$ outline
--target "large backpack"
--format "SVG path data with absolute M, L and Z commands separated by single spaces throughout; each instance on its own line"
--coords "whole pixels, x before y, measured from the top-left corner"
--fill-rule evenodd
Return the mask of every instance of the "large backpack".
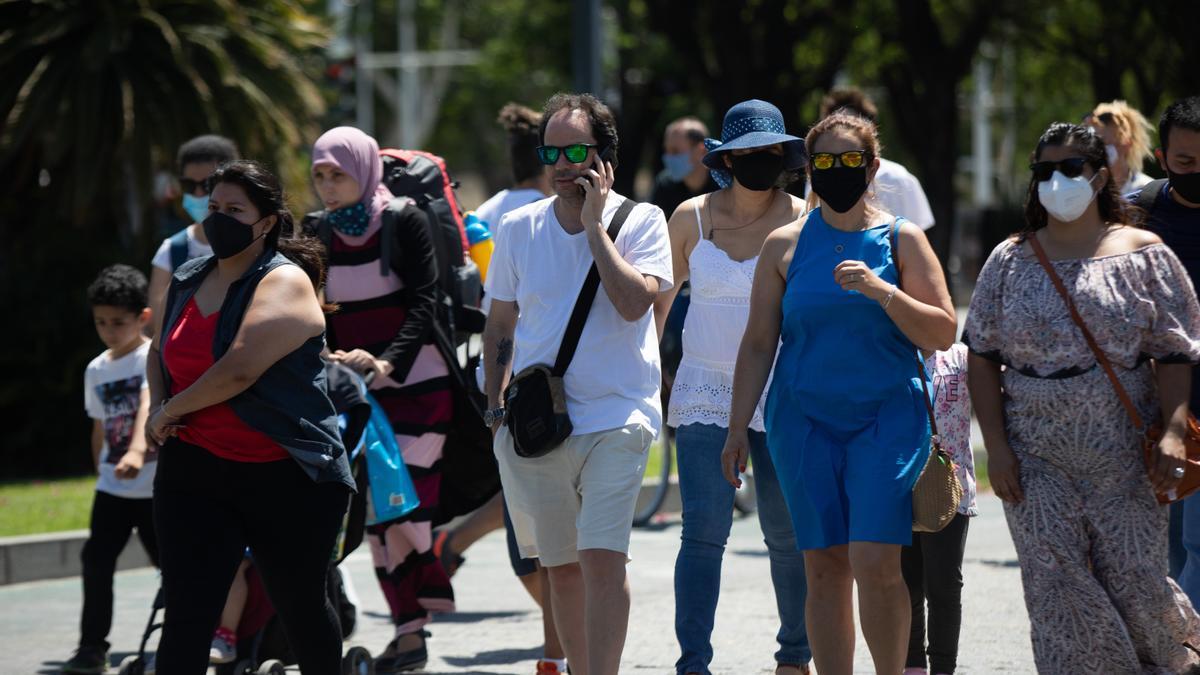
M 455 194 L 456 182 L 452 180 L 443 158 L 428 152 L 387 148 L 380 151 L 384 167 L 382 183 L 396 196 L 409 198 L 425 213 L 432 228 L 431 237 L 434 246 L 442 286 L 451 309 L 457 341 L 461 344 L 472 334 L 482 333 L 484 316 L 479 309 L 482 301 L 482 283 L 479 269 L 469 256 L 469 245 L 462 211 Z
M 452 181 L 442 158 L 423 151 L 385 149 L 380 152 L 384 166 L 382 183 L 399 199 L 408 199 L 426 214 L 438 269 L 445 321 L 449 324 L 456 343 L 460 346 L 467 343 L 471 335 L 482 333 L 486 319 L 481 309 L 482 297 L 482 282 L 478 267 L 470 258 L 464 221 L 454 191 L 457 183 Z M 394 241 L 394 223 L 385 212 L 381 232 L 380 274 L 387 275 L 389 268 L 397 273 L 392 256 Z M 332 236 L 332 229 L 322 211 L 307 214 L 302 223 L 302 228 L 318 237 L 328 250 Z

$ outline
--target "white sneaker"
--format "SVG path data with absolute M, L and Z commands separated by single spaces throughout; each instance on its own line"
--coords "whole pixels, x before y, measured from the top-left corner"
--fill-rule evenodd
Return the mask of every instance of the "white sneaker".
M 211 644 L 210 653 L 210 664 L 223 664 L 232 662 L 236 657 L 236 637 L 223 630 L 219 630 L 214 636 Z

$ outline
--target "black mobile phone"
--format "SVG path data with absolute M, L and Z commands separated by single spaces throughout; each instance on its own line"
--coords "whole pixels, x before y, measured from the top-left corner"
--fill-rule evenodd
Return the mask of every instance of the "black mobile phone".
M 597 157 L 602 163 L 610 162 L 612 158 L 612 146 L 606 146 L 598 152 Z M 586 197 L 586 190 L 581 186 L 578 187 L 581 199 Z M 591 180 L 588 176 L 584 176 L 584 178 L 590 181 Z

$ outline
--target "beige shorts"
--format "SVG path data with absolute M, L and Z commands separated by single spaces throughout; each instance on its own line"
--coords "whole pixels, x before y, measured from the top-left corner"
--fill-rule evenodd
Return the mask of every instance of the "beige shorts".
M 570 437 L 566 442 L 542 457 L 524 458 L 516 455 L 510 434 L 502 425 L 495 438 L 494 449 L 499 465 L 505 497 L 522 557 L 538 557 L 543 566 L 551 567 L 578 562 L 578 550 L 601 549 L 628 554 L 632 522 L 653 434 L 638 423 L 615 429 Z

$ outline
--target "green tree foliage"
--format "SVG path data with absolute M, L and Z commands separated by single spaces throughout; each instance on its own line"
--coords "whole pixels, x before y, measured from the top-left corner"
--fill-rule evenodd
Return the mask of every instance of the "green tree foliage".
M 19 451 L 5 472 L 52 472 L 87 467 L 87 427 L 79 405 L 83 366 L 99 349 L 82 291 L 100 267 L 121 260 L 145 269 L 161 233 L 148 223 L 154 171 L 173 168 L 175 148 L 193 135 L 216 132 L 236 139 L 246 156 L 266 160 L 288 174 L 297 148 L 312 141 L 323 102 L 305 63 L 327 39 L 322 25 L 296 0 L 104 0 L 10 0 L 0 4 L 0 214 L 0 283 L 11 320 L 0 362 L 7 375 L 0 387 L 0 409 L 6 410 L 5 449 Z

